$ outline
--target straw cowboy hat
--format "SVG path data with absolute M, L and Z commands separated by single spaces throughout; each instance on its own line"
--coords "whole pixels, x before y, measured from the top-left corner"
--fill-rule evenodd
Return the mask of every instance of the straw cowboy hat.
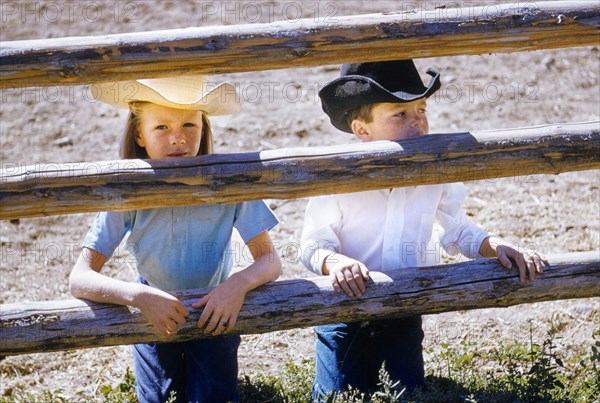
M 210 115 L 220 115 L 235 114 L 240 111 L 240 99 L 234 86 L 228 83 L 222 83 L 208 82 L 203 75 L 184 76 L 152 79 L 142 79 L 98 84 L 92 86 L 92 94 L 95 99 L 122 108 L 129 108 L 128 103 L 135 101 L 145 101 L 172 108 L 194 110 L 201 110 Z
M 425 72 L 432 77 L 429 84 L 425 87 L 412 60 L 396 60 L 390 61 L 346 64 L 341 67 L 340 78 L 334 80 L 321 89 L 319 93 L 323 110 L 330 118 L 332 124 L 337 128 L 345 132 L 352 133 L 347 117 L 348 112 L 362 105 L 374 103 L 393 103 L 410 102 L 422 98 L 430 96 L 440 88 L 440 74 L 431 68 Z

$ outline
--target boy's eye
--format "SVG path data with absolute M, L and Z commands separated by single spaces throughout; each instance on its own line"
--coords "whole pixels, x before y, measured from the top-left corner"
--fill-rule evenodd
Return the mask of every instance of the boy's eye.
M 406 113 L 403 111 L 396 113 L 396 116 L 401 117 L 405 117 Z
M 167 129 L 167 126 L 165 125 L 158 125 L 154 128 L 157 130 L 163 130 Z

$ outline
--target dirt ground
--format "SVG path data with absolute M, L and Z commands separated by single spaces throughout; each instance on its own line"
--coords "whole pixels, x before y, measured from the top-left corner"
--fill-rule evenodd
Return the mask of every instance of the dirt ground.
M 415 60 L 420 71 L 433 66 L 442 72 L 443 87 L 429 102 L 428 112 L 432 133 L 515 127 L 600 120 L 599 61 L 598 47 L 584 47 L 559 50 L 425 59 Z M 207 25 L 264 22 L 302 18 L 333 19 L 338 16 L 423 8 L 430 10 L 444 2 L 346 1 L 211 2 L 207 1 L 110 1 L 86 2 L 2 2 L 1 41 L 143 31 Z M 509 240 L 550 254 L 600 249 L 600 174 L 598 170 L 557 175 L 534 175 L 466 183 L 471 194 L 465 205 L 468 214 L 485 228 Z M 91 101 L 87 86 L 5 90 L 0 93 L 0 152 L 3 168 L 23 164 L 92 161 L 118 159 L 118 146 L 126 113 Z M 310 68 L 231 74 L 221 78 L 236 84 L 244 102 L 242 112 L 236 116 L 213 119 L 216 152 L 227 153 L 301 146 L 331 145 L 356 141 L 348 135 L 336 131 L 322 112 L 317 95 L 318 89 L 338 75 L 339 65 Z M 93 213 L 1 222 L 0 303 L 63 299 L 68 298 L 68 276 Z M 600 298 L 530 304 L 508 308 L 430 315 L 425 317 L 426 348 L 428 356 L 443 342 L 456 343 L 465 340 L 488 345 L 498 338 L 528 339 L 532 327 L 539 342 L 550 324 L 564 323 L 557 343 L 564 352 L 586 349 L 592 341 L 592 332 L 600 327 Z M 35 354 L 7 358 L 0 363 L 0 396 L 20 387 L 31 391 L 60 390 L 69 401 L 82 401 L 98 395 L 98 386 L 119 381 L 131 362 L 127 346 L 57 353 Z M 276 373 L 288 359 L 296 361 L 313 355 L 312 332 L 308 328 L 256 336 L 245 336 L 240 352 L 240 376 L 261 370 Z M 282 223 L 271 232 L 285 264 L 282 279 L 306 277 L 313 275 L 303 268 L 290 245 L 299 242 L 306 199 L 268 201 Z M 133 272 L 120 250 L 105 270 L 108 275 L 132 280 Z M 469 6 L 498 4 L 498 2 L 469 2 Z

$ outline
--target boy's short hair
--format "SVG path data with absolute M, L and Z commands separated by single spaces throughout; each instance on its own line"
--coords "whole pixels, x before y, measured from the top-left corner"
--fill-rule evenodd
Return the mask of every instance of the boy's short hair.
M 357 119 L 361 120 L 366 123 L 371 123 L 373 120 L 373 116 L 372 111 L 376 103 L 367 103 L 369 104 L 364 104 L 351 110 L 346 113 L 348 126 L 352 127 L 351 126 L 353 121 Z

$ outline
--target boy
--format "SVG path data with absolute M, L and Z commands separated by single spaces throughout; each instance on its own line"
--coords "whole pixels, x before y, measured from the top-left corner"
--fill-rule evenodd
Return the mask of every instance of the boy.
M 350 297 L 361 297 L 365 292 L 370 270 L 383 271 L 405 267 L 426 266 L 439 263 L 439 252 L 435 257 L 436 245 L 441 245 L 452 254 L 459 251 L 468 258 L 495 257 L 508 269 L 516 262 L 522 282 L 528 273 L 531 280 L 544 269 L 545 259 L 537 253 L 528 255 L 502 240 L 492 236 L 470 221 L 462 210 L 466 187 L 460 183 L 369 191 L 312 198 L 307 206 L 302 239 L 302 261 L 312 271 L 330 277 L 334 288 Z M 363 141 L 400 140 L 428 135 L 429 129 L 426 113 L 426 99 L 440 87 L 440 74 L 430 68 L 427 72 L 432 77 L 428 86 L 424 86 L 412 59 L 344 65 L 339 78 L 326 85 L 319 93 L 324 111 L 337 129 L 353 134 Z M 313 392 L 314 401 L 321 401 L 350 386 L 367 393 L 374 392 L 378 382 L 378 372 L 383 362 L 392 379 L 411 389 L 424 384 L 424 369 L 422 353 L 423 334 L 420 315 L 406 318 L 319 326 L 315 328 L 317 361 Z M 434 223 L 440 224 L 443 231 L 438 241 L 432 236 Z

